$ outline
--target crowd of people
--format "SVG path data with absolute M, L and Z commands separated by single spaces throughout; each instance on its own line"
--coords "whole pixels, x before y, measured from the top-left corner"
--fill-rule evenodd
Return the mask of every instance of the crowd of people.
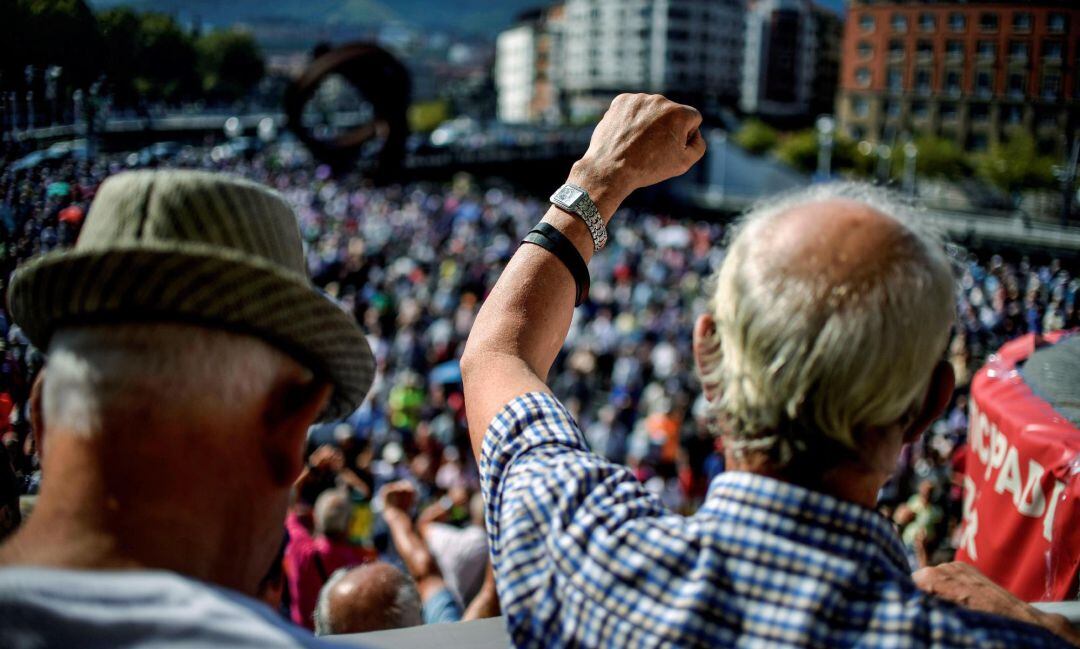
M 542 217 L 548 203 L 501 185 L 481 186 L 464 176 L 451 183 L 375 187 L 356 176 L 337 177 L 296 151 L 272 147 L 248 156 L 221 158 L 206 148 L 188 148 L 163 164 L 228 171 L 276 188 L 296 210 L 312 281 L 354 315 L 368 336 L 376 361 L 376 380 L 363 406 L 342 421 L 311 428 L 307 467 L 296 486 L 279 572 L 267 576 L 264 597 L 298 625 L 339 629 L 326 614 L 319 624 L 317 610 L 348 580 L 347 569 L 383 560 L 415 587 L 422 617 L 403 612 L 398 621 L 460 619 L 472 608 L 490 607 L 485 536 L 478 503 L 479 478 L 469 443 L 458 359 L 481 304 L 525 232 Z M 575 312 L 565 353 L 557 359 L 549 383 L 579 423 L 593 449 L 625 465 L 672 509 L 689 514 L 701 503 L 711 479 L 724 470 L 723 450 L 713 433 L 691 360 L 692 315 L 706 311 L 703 286 L 723 258 L 724 224 L 629 210 L 617 219 L 608 248 L 592 261 L 589 300 Z M 1078 326 L 1080 280 L 1056 261 L 1045 264 L 957 254 L 957 323 L 950 354 L 959 387 L 945 416 L 903 454 L 900 471 L 881 493 L 881 510 L 895 520 L 914 562 L 924 565 L 950 559 L 959 516 L 957 466 L 961 466 L 967 426 L 967 384 L 987 355 L 1015 336 Z M 126 157 L 105 155 L 90 161 L 61 161 L 25 170 L 0 172 L 0 273 L 5 279 L 19 262 L 73 244 L 91 199 L 104 178 L 127 167 Z M 38 490 L 40 472 L 27 397 L 44 359 L 0 309 L 4 353 L 0 373 L 0 428 L 12 475 L 12 492 L 32 496 Z M 13 528 L 19 515 L 12 511 L 0 523 Z

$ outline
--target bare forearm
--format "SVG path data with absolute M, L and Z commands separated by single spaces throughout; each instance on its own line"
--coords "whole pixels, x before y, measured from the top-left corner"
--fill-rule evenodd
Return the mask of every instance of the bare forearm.
M 576 287 L 572 274 L 555 255 L 537 246 L 525 245 L 519 248 L 485 302 L 473 326 L 462 361 L 462 370 L 466 378 L 466 399 L 471 404 L 470 421 L 482 424 L 470 426 L 473 437 L 474 451 L 478 453 L 483 431 L 496 411 L 475 412 L 480 401 L 469 397 L 478 392 L 484 393 L 483 403 L 502 404 L 527 391 L 546 390 L 547 374 L 564 343 L 572 320 Z M 603 179 L 579 161 L 570 176 L 569 181 L 584 187 L 594 199 L 605 221 L 609 220 L 625 196 L 625 190 L 614 186 L 603 185 Z M 587 226 L 577 217 L 552 206 L 542 219 L 564 234 L 574 245 L 587 264 L 593 254 L 593 242 Z
M 410 574 L 418 583 L 430 577 L 435 576 L 441 577 L 439 570 L 426 544 L 414 527 L 407 513 L 396 509 L 387 509 L 384 513 L 384 519 L 387 523 L 394 546 Z
M 566 266 L 553 254 L 535 245 L 520 246 L 486 301 L 475 322 L 461 361 L 470 430 L 474 451 L 479 457 L 486 428 L 502 407 L 515 398 L 530 391 L 547 391 L 546 376 L 564 341 L 571 322 L 575 292 L 574 278 Z M 697 129 L 702 119 L 695 109 L 677 104 L 656 95 L 619 95 L 592 134 L 588 151 L 574 166 L 567 180 L 587 191 L 606 224 L 629 192 L 685 172 L 705 151 L 704 141 Z M 579 217 L 552 207 L 543 218 L 572 242 L 586 263 L 592 258 L 593 244 L 587 227 Z

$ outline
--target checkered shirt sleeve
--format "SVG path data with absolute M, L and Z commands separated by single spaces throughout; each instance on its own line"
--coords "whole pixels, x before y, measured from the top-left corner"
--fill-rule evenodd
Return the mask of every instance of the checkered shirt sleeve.
M 721 474 L 698 514 L 684 518 L 667 510 L 624 468 L 589 452 L 583 434 L 564 407 L 549 393 L 528 393 L 507 404 L 491 423 L 484 440 L 480 465 L 490 546 L 500 600 L 515 647 L 693 647 L 742 646 L 765 647 L 1020 647 L 1067 646 L 1042 628 L 969 611 L 921 593 L 912 583 L 901 545 L 889 523 L 874 512 L 798 486 L 747 473 Z

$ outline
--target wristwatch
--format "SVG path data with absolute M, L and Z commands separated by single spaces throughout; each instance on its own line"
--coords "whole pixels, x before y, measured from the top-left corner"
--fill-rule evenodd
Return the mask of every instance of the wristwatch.
M 552 204 L 581 218 L 588 227 L 592 237 L 595 251 L 600 251 L 606 243 L 608 238 L 607 230 L 595 204 L 584 188 L 566 182 L 549 199 Z

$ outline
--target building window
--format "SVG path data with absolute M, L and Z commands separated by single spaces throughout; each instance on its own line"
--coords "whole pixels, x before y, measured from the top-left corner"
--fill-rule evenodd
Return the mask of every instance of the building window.
M 942 103 L 940 106 L 939 111 L 942 121 L 953 121 L 957 119 L 957 108 L 956 104 L 950 103 Z
M 856 117 L 863 118 L 867 117 L 869 114 L 869 102 L 864 98 L 855 98 L 852 103 L 852 107 L 853 113 Z
M 868 59 L 872 57 L 873 53 L 873 46 L 867 41 L 859 41 L 857 48 L 858 55 L 860 59 Z
M 936 17 L 930 13 L 920 13 L 918 20 L 920 30 L 924 32 L 933 32 L 936 28 Z
M 1062 13 L 1053 12 L 1048 15 L 1047 24 L 1047 28 L 1050 33 L 1064 33 L 1067 29 L 1067 16 Z
M 988 146 L 987 136 L 984 134 L 978 133 L 970 135 L 968 149 L 975 151 L 985 151 Z
M 862 14 L 858 20 L 860 30 L 866 33 L 874 32 L 875 27 L 875 20 L 873 16 L 869 14 Z
M 889 56 L 891 60 L 902 60 L 904 57 L 904 41 L 900 39 L 893 39 L 889 41 Z
M 1054 127 L 1058 126 L 1059 116 L 1058 112 L 1054 109 L 1038 110 L 1036 121 L 1038 127 Z
M 1042 54 L 1044 59 L 1061 61 L 1063 57 L 1063 43 L 1060 41 L 1044 41 L 1042 44 Z
M 862 140 L 865 136 L 865 129 L 861 126 L 856 125 L 850 128 L 851 137 L 856 140 Z
M 928 108 L 926 102 L 920 101 L 912 102 L 911 111 L 912 117 L 919 119 L 926 118 L 928 115 Z
M 899 33 L 906 33 L 908 26 L 908 20 L 906 16 L 902 14 L 896 14 L 894 13 L 891 18 L 891 27 L 894 32 Z
M 988 121 L 989 117 L 989 108 L 987 104 L 979 103 L 974 103 L 969 105 L 969 116 L 972 121 L 978 123 L 984 123 Z
M 1026 93 L 1026 76 L 1022 73 L 1013 72 L 1009 74 L 1007 82 L 1007 93 L 1012 98 L 1023 98 Z
M 929 94 L 931 90 L 931 80 L 932 76 L 930 70 L 925 68 L 916 70 L 915 79 L 915 87 L 917 92 L 921 94 Z
M 1023 110 L 1022 106 L 1016 105 L 1010 105 L 1001 107 L 1002 122 L 1011 125 L 1016 125 L 1021 123 L 1023 119 Z
M 1009 44 L 1009 58 L 1018 61 L 1026 61 L 1029 54 L 1029 43 L 1026 41 L 1011 41 Z
M 999 16 L 995 13 L 981 13 L 979 23 L 980 31 L 990 33 L 998 31 L 999 21 Z
M 946 44 L 946 57 L 952 61 L 960 61 L 963 59 L 964 49 L 964 45 L 963 41 L 955 40 L 949 40 Z
M 932 59 L 933 55 L 933 42 L 929 40 L 919 40 L 916 47 L 917 57 L 919 60 L 928 61 Z
M 961 94 L 961 75 L 959 71 L 951 70 L 945 74 L 945 89 L 948 94 L 955 96 Z
M 983 97 L 988 97 L 993 95 L 993 78 L 991 73 L 987 71 L 978 71 L 975 76 L 975 91 L 978 96 Z
M 861 67 L 856 70 L 855 77 L 856 82 L 859 87 L 868 87 L 871 82 L 871 74 L 869 69 L 865 67 Z
M 903 73 L 901 69 L 893 67 L 888 69 L 887 76 L 887 86 L 889 91 L 894 92 L 901 92 L 903 89 Z
M 899 101 L 892 101 L 887 103 L 885 110 L 887 116 L 891 118 L 897 118 L 901 115 L 902 109 L 902 103 Z
M 980 40 L 977 44 L 977 56 L 980 61 L 987 62 L 993 62 L 996 57 L 996 41 Z
M 1029 12 L 1018 12 L 1013 14 L 1012 21 L 1012 28 L 1014 32 L 1027 32 L 1031 31 L 1033 23 L 1033 15 Z
M 1061 87 L 1061 78 L 1059 74 L 1055 73 L 1048 73 L 1043 76 L 1042 83 L 1042 95 L 1044 99 L 1053 100 L 1057 99 L 1060 93 Z
M 963 13 L 954 12 L 949 15 L 948 19 L 949 29 L 954 32 L 963 32 L 966 28 L 966 18 Z

